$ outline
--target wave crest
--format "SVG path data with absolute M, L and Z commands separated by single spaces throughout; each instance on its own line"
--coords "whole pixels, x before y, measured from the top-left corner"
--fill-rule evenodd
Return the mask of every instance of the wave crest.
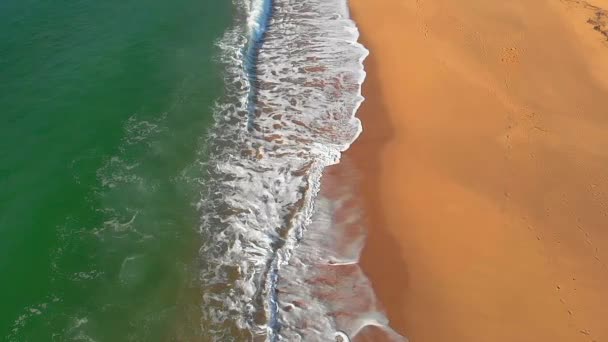
M 349 245 L 346 255 L 338 247 L 350 233 L 326 224 L 327 209 L 336 203 L 322 196 L 318 197 L 321 177 L 326 167 L 338 162 L 342 151 L 348 148 L 362 130 L 355 113 L 362 101 L 361 85 L 365 77 L 362 63 L 368 52 L 358 41 L 358 30 L 349 16 L 346 2 L 342 0 L 309 0 L 305 2 L 290 0 L 254 0 L 237 6 L 243 26 L 237 24 L 227 32 L 219 45 L 222 50 L 221 61 L 225 68 L 225 96 L 215 107 L 215 124 L 209 134 L 206 168 L 208 175 L 204 183 L 200 209 L 202 218 L 201 231 L 204 241 L 200 251 L 204 306 L 203 328 L 213 340 L 231 341 L 244 340 L 332 340 L 338 329 L 354 335 L 366 320 L 384 324 L 386 319 L 379 313 L 368 281 L 357 266 L 348 266 L 357 260 L 364 235 L 361 231 Z M 340 283 L 343 279 L 358 284 L 374 306 L 363 309 L 359 318 L 342 319 L 336 316 L 338 300 L 331 303 L 331 295 L 345 301 L 327 287 Z M 333 275 L 342 279 L 335 284 L 316 283 L 310 280 L 324 272 L 319 263 L 320 251 L 334 269 L 341 269 Z M 311 304 L 304 315 L 296 303 Z M 314 323 L 302 328 L 303 319 L 309 323 L 314 316 Z

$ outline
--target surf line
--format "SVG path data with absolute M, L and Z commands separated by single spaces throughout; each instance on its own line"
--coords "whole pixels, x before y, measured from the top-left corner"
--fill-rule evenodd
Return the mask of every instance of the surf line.
M 248 80 L 249 86 L 247 97 L 247 128 L 250 132 L 254 129 L 254 124 L 257 95 L 257 68 L 259 52 L 263 44 L 265 36 L 269 26 L 273 10 L 273 0 L 251 0 L 250 5 L 250 16 L 248 19 L 249 38 L 244 50 L 244 56 L 245 60 L 244 67 L 246 76 Z
M 249 84 L 246 107 L 247 111 L 247 131 L 251 133 L 255 129 L 255 124 L 258 83 L 258 67 L 259 53 L 263 45 L 266 34 L 269 28 L 271 17 L 272 19 L 274 0 L 251 0 L 249 8 L 250 12 L 248 20 L 249 37 L 243 52 L 245 61 L 244 66 L 244 71 Z M 267 330 L 270 341 L 278 341 L 277 332 L 280 330 L 278 301 L 276 297 L 276 289 L 279 277 L 278 273 L 280 260 L 277 252 L 283 245 L 279 241 L 275 241 L 271 257 L 267 261 L 267 274 L 265 281 L 266 284 L 260 284 L 262 288 L 258 289 L 258 293 L 267 294 L 268 316 Z
M 251 0 L 249 4 L 248 29 L 248 35 L 247 42 L 243 49 L 244 62 L 243 67 L 248 84 L 246 99 L 247 122 L 246 126 L 248 133 L 254 133 L 255 127 L 256 112 L 258 103 L 258 94 L 259 84 L 258 80 L 259 54 L 263 46 L 269 29 L 274 10 L 275 0 Z M 279 316 L 279 305 L 277 295 L 277 287 L 279 280 L 279 272 L 281 264 L 288 261 L 280 251 L 285 247 L 285 242 L 278 238 L 271 244 L 272 248 L 271 254 L 266 261 L 266 275 L 263 282 L 257 290 L 255 296 L 265 297 L 268 319 L 266 327 L 267 335 L 270 342 L 278 341 L 281 327 Z M 336 331 L 334 336 L 336 341 L 349 342 L 350 340 L 347 334 L 341 331 Z

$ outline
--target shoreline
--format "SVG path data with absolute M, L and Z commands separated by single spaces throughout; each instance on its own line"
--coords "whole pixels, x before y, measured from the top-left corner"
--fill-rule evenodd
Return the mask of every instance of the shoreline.
M 444 0 L 366 3 L 362 0 L 351 0 L 349 8 L 361 34 L 359 41 L 371 52 L 364 63 L 367 74 L 363 87 L 364 101 L 357 114 L 364 130 L 342 157 L 350 161 L 332 167 L 332 172 L 347 175 L 350 164 L 362 175 L 358 183 L 369 229 L 360 264 L 372 284 L 394 330 L 413 341 L 603 341 L 608 333 L 600 318 L 608 316 L 608 298 L 601 289 L 608 288 L 608 231 L 604 230 L 608 220 L 608 120 L 608 46 L 600 31 L 586 21 L 608 5 L 605 0 L 590 2 L 573 1 L 528 3 L 518 0 L 510 3 Z

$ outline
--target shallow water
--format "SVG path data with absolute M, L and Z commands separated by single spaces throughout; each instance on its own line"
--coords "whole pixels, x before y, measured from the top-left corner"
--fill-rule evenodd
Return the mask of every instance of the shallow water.
M 2 4 L 1 66 L 0 103 L 2 108 L 0 132 L 0 230 L 1 270 L 10 279 L 1 284 L 0 334 L 10 341 L 45 340 L 128 341 L 182 340 L 193 341 L 321 341 L 334 340 L 339 332 L 354 336 L 367 326 L 378 326 L 396 341 L 404 340 L 389 329 L 367 278 L 357 265 L 366 230 L 351 182 L 333 177 L 325 168 L 336 163 L 362 129 L 355 113 L 362 100 L 361 85 L 365 76 L 362 63 L 368 51 L 357 42 L 358 34 L 344 0 L 258 0 L 231 3 L 215 1 L 144 2 L 140 0 L 103 2 L 81 1 L 53 4 L 34 0 L 22 2 L 10 1 Z
M 364 227 L 334 220 L 349 194 L 344 193 L 335 198 L 319 195 L 322 175 L 326 167 L 338 162 L 342 151 L 348 148 L 361 131 L 361 124 L 354 114 L 362 101 L 361 86 L 365 76 L 362 63 L 368 51 L 357 42 L 358 32 L 354 22 L 350 20 L 345 0 L 319 1 L 260 0 L 238 6 L 241 17 L 222 39 L 223 60 L 226 70 L 226 97 L 218 101 L 215 124 L 209 142 L 210 157 L 207 166 L 210 177 L 204 185 L 205 195 L 200 203 L 202 216 L 201 233 L 213 239 L 204 241 L 201 250 L 204 306 L 225 309 L 205 311 L 205 328 L 218 340 L 258 340 L 315 341 L 334 340 L 338 330 L 354 336 L 365 325 L 385 326 L 387 322 L 376 303 L 370 284 L 356 264 L 364 238 Z M 230 339 L 234 331 L 241 332 L 238 338 Z M 357 221 L 356 215 L 347 219 Z M 403 338 L 393 333 L 398 341 Z M 227 328 L 226 321 L 234 323 Z

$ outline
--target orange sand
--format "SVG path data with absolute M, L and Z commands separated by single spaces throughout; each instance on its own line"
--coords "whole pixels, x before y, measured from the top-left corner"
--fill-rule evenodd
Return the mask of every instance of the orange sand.
M 599 8 L 608 9 L 608 0 L 352 0 L 351 9 L 361 31 L 363 43 L 370 49 L 364 94 L 367 98 L 359 113 L 365 132 L 346 154 L 363 174 L 361 183 L 370 223 L 370 234 L 361 261 L 395 329 L 416 342 L 499 342 L 608 341 L 608 18 Z

